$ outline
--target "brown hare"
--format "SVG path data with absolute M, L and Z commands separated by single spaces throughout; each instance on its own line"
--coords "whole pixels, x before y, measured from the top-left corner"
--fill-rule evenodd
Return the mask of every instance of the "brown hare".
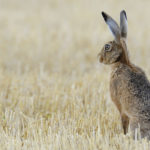
M 120 28 L 118 25 L 114 19 L 113 19 L 108 15 L 104 12 L 102 12 L 102 15 L 106 23 L 109 27 L 114 37 L 114 40 L 106 43 L 99 54 L 99 61 L 102 63 L 106 64 L 111 65 L 112 69 L 111 77 L 110 82 L 110 93 L 112 101 L 114 102 L 120 113 L 122 122 L 122 124 L 125 135 L 128 131 L 129 124 L 134 137 L 136 129 L 138 128 L 140 129 L 141 137 L 147 137 L 150 141 L 150 83 L 147 78 L 143 70 L 136 66 L 131 63 L 129 57 L 128 58 L 128 53 L 126 41 L 127 35 L 127 18 L 126 13 L 123 9 L 120 14 Z

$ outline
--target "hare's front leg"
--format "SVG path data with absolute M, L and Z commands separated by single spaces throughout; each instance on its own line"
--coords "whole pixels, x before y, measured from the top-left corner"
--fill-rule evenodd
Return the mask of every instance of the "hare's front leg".
M 121 114 L 121 119 L 124 132 L 125 135 L 128 131 L 129 123 L 129 117 L 125 114 Z

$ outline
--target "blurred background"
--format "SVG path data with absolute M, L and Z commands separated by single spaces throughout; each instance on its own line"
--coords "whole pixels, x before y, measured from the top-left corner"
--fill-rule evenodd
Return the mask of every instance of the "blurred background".
M 98 64 L 97 54 L 101 49 L 105 42 L 113 39 L 113 38 L 101 15 L 101 11 L 104 11 L 111 15 L 119 24 L 119 14 L 122 9 L 126 10 L 128 19 L 128 46 L 132 60 L 137 64 L 143 67 L 147 66 L 146 70 L 149 71 L 150 67 L 148 68 L 150 52 L 149 53 L 150 45 L 149 39 L 150 35 L 149 29 L 150 25 L 150 16 L 149 18 L 150 11 L 149 7 L 150 3 L 148 0 L 139 1 L 141 0 L 134 1 L 110 0 L 105 1 L 99 0 L 90 1 L 92 0 L 40 0 L 12 0 L 14 1 L 6 0 L 0 0 L 0 68 L 9 71 L 20 72 L 37 70 L 41 67 L 47 71 L 50 72 L 70 74 L 75 73 L 83 73 L 97 70 L 97 67 L 103 67 Z
M 149 78 L 150 76 L 150 2 L 149 0 L 82 0 L 0 0 L 0 134 L 0 141 L 1 149 L 37 149 L 68 150 L 72 149 L 76 150 L 91 149 L 91 150 L 102 149 L 110 150 L 145 149 L 149 146 L 146 142 L 140 143 L 132 141 L 128 136 L 124 136 L 121 125 L 120 116 L 116 108 L 110 100 L 109 91 L 109 85 L 110 67 L 99 63 L 97 55 L 105 43 L 114 39 L 102 17 L 100 12 L 104 11 L 113 17 L 119 24 L 120 10 L 126 10 L 128 21 L 128 47 L 131 61 L 135 64 L 143 68 Z

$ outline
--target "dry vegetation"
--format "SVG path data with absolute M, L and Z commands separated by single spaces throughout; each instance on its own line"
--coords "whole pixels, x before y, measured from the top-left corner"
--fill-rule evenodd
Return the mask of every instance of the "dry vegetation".
M 111 101 L 109 95 L 109 81 L 110 67 L 98 63 L 97 55 L 104 43 L 112 39 L 112 37 L 100 14 L 103 9 L 115 18 L 119 20 L 119 14 L 120 10 L 125 9 L 128 15 L 129 29 L 128 40 L 130 55 L 134 63 L 142 67 L 150 79 L 150 41 L 149 43 L 150 35 L 150 1 L 146 0 L 141 1 L 137 0 L 136 3 L 130 0 L 123 1 L 117 0 L 109 0 L 105 1 L 99 0 L 31 0 L 0 0 L 0 149 L 5 150 L 31 150 L 105 150 L 148 150 L 148 142 L 144 139 L 140 141 L 133 141 L 129 135 L 124 136 L 121 126 L 119 113 Z

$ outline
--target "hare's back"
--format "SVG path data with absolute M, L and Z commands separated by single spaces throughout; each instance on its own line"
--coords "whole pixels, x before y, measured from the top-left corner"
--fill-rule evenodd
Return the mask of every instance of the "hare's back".
M 141 101 L 142 104 L 150 105 L 150 84 L 145 74 L 137 72 L 136 72 L 129 70 L 127 76 L 125 77 L 129 78 L 127 80 L 127 88 L 132 95 L 136 98 L 140 100 L 138 101 Z

